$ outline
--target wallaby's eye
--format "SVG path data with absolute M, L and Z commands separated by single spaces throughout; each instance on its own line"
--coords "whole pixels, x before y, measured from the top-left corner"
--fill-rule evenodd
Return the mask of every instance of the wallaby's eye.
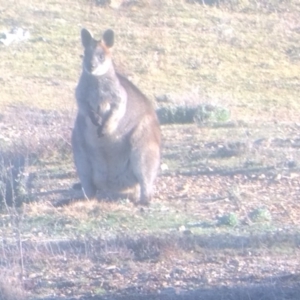
M 104 53 L 98 53 L 98 57 L 100 61 L 104 61 L 105 58 Z

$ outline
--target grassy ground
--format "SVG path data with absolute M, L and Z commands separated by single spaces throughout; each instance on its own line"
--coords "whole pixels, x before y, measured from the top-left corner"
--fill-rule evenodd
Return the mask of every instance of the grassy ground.
M 28 298 L 55 299 L 81 297 L 85 299 L 271 299 L 298 299 L 300 292 L 299 280 L 300 158 L 299 116 L 300 74 L 300 6 L 297 0 L 282 1 L 260 0 L 220 1 L 219 7 L 181 1 L 111 1 L 111 5 L 101 6 L 92 0 L 60 1 L 14 1 L 13 5 L 0 0 L 0 32 L 15 26 L 30 30 L 30 40 L 8 46 L 0 45 L 1 60 L 0 139 L 1 152 L 20 152 L 27 157 L 20 191 L 26 203 L 19 209 L 2 208 L 0 222 L 1 241 L 0 252 L 0 300 Z M 207 103 L 224 107 L 230 112 L 230 120 L 184 125 L 162 125 L 164 169 L 157 180 L 155 198 L 148 208 L 135 207 L 127 198 L 116 202 L 79 201 L 62 207 L 55 204 L 73 197 L 77 193 L 70 188 L 77 180 L 71 156 L 70 135 L 76 109 L 74 91 L 79 76 L 81 47 L 79 34 L 82 27 L 90 28 L 98 38 L 104 29 L 112 28 L 116 31 L 115 59 L 117 66 L 153 100 L 158 99 L 158 106 L 182 104 L 195 105 Z

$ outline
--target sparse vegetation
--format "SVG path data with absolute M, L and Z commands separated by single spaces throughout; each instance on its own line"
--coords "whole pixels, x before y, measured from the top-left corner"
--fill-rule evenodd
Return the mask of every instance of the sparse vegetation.
M 250 217 L 253 222 L 268 222 L 272 220 L 272 217 L 270 211 L 266 208 L 265 207 L 261 207 L 261 208 L 254 209 L 251 213 L 250 211 Z
M 234 227 L 238 225 L 239 223 L 239 221 L 237 215 L 234 213 L 231 213 L 224 215 L 219 218 L 218 226 L 229 226 Z
M 202 104 L 204 105 L 190 106 L 189 105 L 181 106 L 171 105 L 162 107 L 157 110 L 157 114 L 159 118 L 161 124 L 183 124 L 196 123 L 200 125 L 217 124 L 223 123 L 229 120 L 230 116 L 230 112 L 227 109 L 211 105 Z
M 30 39 L 8 45 L 0 44 L 1 62 L 0 138 L 1 168 L 0 174 L 1 202 L 5 197 L 7 184 L 21 183 L 16 188 L 21 197 L 12 196 L 12 207 L 2 205 L 0 220 L 0 300 L 74 298 L 123 299 L 233 299 L 298 300 L 300 292 L 299 279 L 299 238 L 300 140 L 299 135 L 300 55 L 300 6 L 298 0 L 280 1 L 267 0 L 171 1 L 150 0 L 136 1 L 76 1 L 15 1 L 13 5 L 0 0 L 0 33 L 19 26 L 29 31 Z M 74 89 L 79 77 L 81 48 L 79 34 L 82 27 L 90 28 L 97 37 L 107 28 L 115 29 L 117 43 L 114 52 L 117 70 L 126 75 L 152 100 L 157 99 L 157 110 L 161 118 L 163 139 L 162 163 L 164 167 L 156 183 L 156 192 L 150 207 L 142 208 L 125 199 L 117 201 L 75 201 L 78 192 L 71 187 L 77 180 L 71 153 L 70 137 L 75 115 Z M 19 155 L 24 161 L 17 176 L 11 176 L 13 158 Z M 18 208 L 15 200 L 22 200 L 23 206 Z
M 20 300 L 25 299 L 24 295 L 22 293 L 22 288 L 20 287 L 18 281 L 16 284 L 16 280 L 15 278 L 13 279 L 15 282 L 11 282 L 11 278 L 6 274 L 6 276 L 3 274 L 1 274 L 0 281 L 0 300 Z

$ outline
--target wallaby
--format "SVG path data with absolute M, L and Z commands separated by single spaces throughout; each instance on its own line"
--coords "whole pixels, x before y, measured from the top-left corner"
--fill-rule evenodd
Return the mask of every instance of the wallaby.
M 152 104 L 139 90 L 133 83 L 115 71 L 112 59 L 111 49 L 114 43 L 114 32 L 109 29 L 105 31 L 100 41 L 94 39 L 88 30 L 82 28 L 81 39 L 84 51 L 81 75 L 76 90 L 76 96 L 78 111 L 72 134 L 72 145 L 74 160 L 85 198 L 94 198 L 98 190 L 105 195 L 111 197 L 124 194 L 127 190 L 133 191 L 133 198 L 143 204 L 148 204 L 153 194 L 153 186 L 158 170 L 160 162 L 160 152 L 161 136 L 159 122 Z

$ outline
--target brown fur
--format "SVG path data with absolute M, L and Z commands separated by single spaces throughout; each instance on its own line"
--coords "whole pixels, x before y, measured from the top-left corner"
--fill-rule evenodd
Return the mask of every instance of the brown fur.
M 128 190 L 133 191 L 133 199 L 140 200 L 141 204 L 146 204 L 151 200 L 154 181 L 157 175 L 160 159 L 160 147 L 161 139 L 159 123 L 154 109 L 151 103 L 139 90 L 136 86 L 123 76 L 115 72 L 110 55 L 110 49 L 113 43 L 113 32 L 108 30 L 104 33 L 102 42 L 95 41 L 87 31 L 82 29 L 82 42 L 85 49 L 85 55 L 83 59 L 83 70 L 76 91 L 76 97 L 78 105 L 78 112 L 72 135 L 72 145 L 75 163 L 85 197 L 93 198 L 98 190 L 110 197 L 114 197 Z

